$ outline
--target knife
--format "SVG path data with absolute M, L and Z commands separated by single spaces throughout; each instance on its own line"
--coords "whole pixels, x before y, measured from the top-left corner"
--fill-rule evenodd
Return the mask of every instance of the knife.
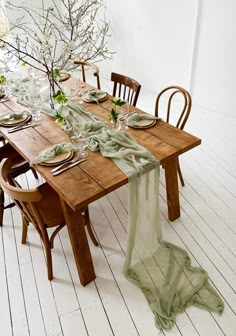
M 57 171 L 58 170 L 60 170 L 66 166 L 70 164 L 72 164 L 82 159 L 82 157 L 80 156 L 78 156 L 74 158 L 69 160 L 70 161 L 67 161 L 56 167 L 51 170 L 51 173 L 53 173 Z
M 12 133 L 17 131 L 31 127 L 33 127 L 41 124 L 39 123 L 34 123 L 36 124 L 32 124 L 22 125 L 20 128 L 20 126 L 16 128 L 10 129 L 9 128 L 8 133 Z
M 0 99 L 0 103 L 3 103 L 9 101 L 11 100 L 8 98 L 2 98 L 4 99 Z
M 84 159 L 79 160 L 69 165 L 68 165 L 65 167 L 59 170 L 58 170 L 51 175 L 56 176 L 65 171 L 68 169 L 69 169 L 84 161 L 86 161 L 85 157 Z

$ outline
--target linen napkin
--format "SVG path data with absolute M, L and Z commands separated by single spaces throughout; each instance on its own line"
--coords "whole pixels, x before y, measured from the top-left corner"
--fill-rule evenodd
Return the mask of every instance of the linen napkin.
M 52 159 L 57 155 L 64 153 L 70 152 L 74 147 L 72 143 L 64 142 L 62 143 L 53 145 L 53 146 L 46 149 L 40 153 L 31 161 L 31 165 L 36 164 L 47 161 Z
M 129 117 L 128 115 L 127 122 L 128 126 L 139 126 L 139 121 L 144 120 L 160 120 L 160 118 L 145 114 L 132 113 Z
M 9 114 L 2 117 L 0 117 L 0 122 L 5 122 L 11 120 L 16 120 L 20 119 L 25 116 L 27 115 L 31 115 L 30 114 L 28 111 L 24 111 L 20 113 L 17 113 L 13 112 Z
M 101 90 L 96 90 L 94 89 L 87 92 L 87 94 L 89 99 L 95 101 L 99 100 L 105 93 L 106 95 L 106 92 Z

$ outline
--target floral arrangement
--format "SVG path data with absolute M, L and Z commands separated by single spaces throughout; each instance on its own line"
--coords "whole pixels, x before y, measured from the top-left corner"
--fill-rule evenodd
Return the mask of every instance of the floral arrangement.
M 53 99 L 59 104 L 60 104 L 60 108 L 57 110 L 56 115 L 56 123 L 59 125 L 64 125 L 65 121 L 64 114 L 65 110 L 64 108 L 66 105 L 68 101 L 68 98 L 63 91 L 59 90 L 53 95 Z
M 118 108 L 124 105 L 125 103 L 126 105 L 126 101 L 124 101 L 119 98 L 115 97 L 112 101 L 113 106 L 109 115 L 108 116 L 109 119 L 112 123 L 116 124 L 118 120 L 119 115 Z
M 78 4 L 78 0 L 52 0 L 53 6 L 46 7 L 44 0 L 41 0 L 41 7 L 20 5 L 15 5 L 8 1 L 6 7 L 7 11 L 17 11 L 23 15 L 14 22 L 9 22 L 9 26 L 5 25 L 4 31 L 0 34 L 0 42 L 9 54 L 19 62 L 25 64 L 47 76 L 50 86 L 50 94 L 51 100 L 58 90 L 62 90 L 59 80 L 61 71 L 70 71 L 79 66 L 74 64 L 73 59 L 79 59 L 85 61 L 92 60 L 99 61 L 107 58 L 111 58 L 113 53 L 107 48 L 107 40 L 109 36 L 109 25 L 106 19 L 98 19 L 104 12 L 103 0 L 83 0 Z

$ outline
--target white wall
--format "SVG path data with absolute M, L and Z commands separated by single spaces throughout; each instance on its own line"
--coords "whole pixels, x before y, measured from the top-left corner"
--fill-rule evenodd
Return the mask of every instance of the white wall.
M 193 97 L 193 103 L 214 111 L 218 110 L 233 116 L 236 103 L 235 85 L 236 77 L 236 0 L 138 0 L 121 0 L 117 1 L 106 0 L 108 17 L 110 18 L 112 35 L 111 46 L 117 53 L 114 57 L 113 61 L 99 64 L 102 73 L 108 78 L 112 70 L 132 76 L 142 84 L 142 89 L 153 93 L 170 84 L 179 84 L 190 90 Z
M 195 32 L 196 12 L 197 4 L 198 0 L 150 0 L 146 1 L 140 0 L 118 0 L 120 1 L 107 0 L 107 16 L 110 20 L 111 34 L 112 32 L 111 48 L 117 52 L 112 62 L 107 62 L 106 65 L 100 64 L 101 73 L 105 73 L 108 78 L 111 71 L 123 73 L 131 76 L 138 80 L 147 91 L 156 92 L 165 86 L 172 84 L 178 84 L 188 87 L 190 79 L 194 36 Z
M 216 110 L 228 115 L 236 116 L 236 18 L 236 0 L 201 0 L 201 5 L 199 43 L 196 61 L 196 66 L 193 85 L 193 98 L 195 103 L 211 110 Z

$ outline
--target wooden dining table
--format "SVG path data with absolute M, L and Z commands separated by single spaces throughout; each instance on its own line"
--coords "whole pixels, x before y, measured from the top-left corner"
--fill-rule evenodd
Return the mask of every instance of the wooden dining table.
M 115 165 L 111 159 L 103 157 L 100 152 L 90 152 L 87 160 L 57 176 L 53 176 L 50 172 L 51 168 L 43 165 L 35 165 L 35 168 L 59 195 L 61 202 L 75 260 L 81 283 L 84 286 L 91 282 L 96 277 L 83 220 L 81 213 L 81 209 L 98 199 L 124 185 L 128 182 L 127 176 Z M 135 129 L 129 128 L 128 130 L 140 145 L 144 146 L 147 149 L 160 161 L 164 168 L 165 174 L 168 214 L 169 220 L 173 221 L 180 216 L 180 211 L 179 194 L 177 172 L 177 160 L 178 156 L 201 144 L 200 139 L 169 124 L 159 119 L 154 127 L 146 129 Z M 0 127 L 0 132 L 23 157 L 29 162 L 42 150 L 54 144 L 66 141 L 70 141 L 68 135 L 55 123 L 55 119 L 44 114 L 43 120 L 39 125 L 32 127 L 13 133 L 8 133 L 7 127 Z M 108 110 L 110 110 L 112 105 L 111 101 L 112 97 L 110 95 L 107 100 L 98 104 L 84 102 L 82 106 L 102 119 L 107 120 Z M 0 113 L 9 111 L 21 111 L 25 109 L 22 105 L 18 104 L 16 98 L 4 103 L 0 103 Z M 135 107 L 131 107 L 130 111 L 144 112 Z

